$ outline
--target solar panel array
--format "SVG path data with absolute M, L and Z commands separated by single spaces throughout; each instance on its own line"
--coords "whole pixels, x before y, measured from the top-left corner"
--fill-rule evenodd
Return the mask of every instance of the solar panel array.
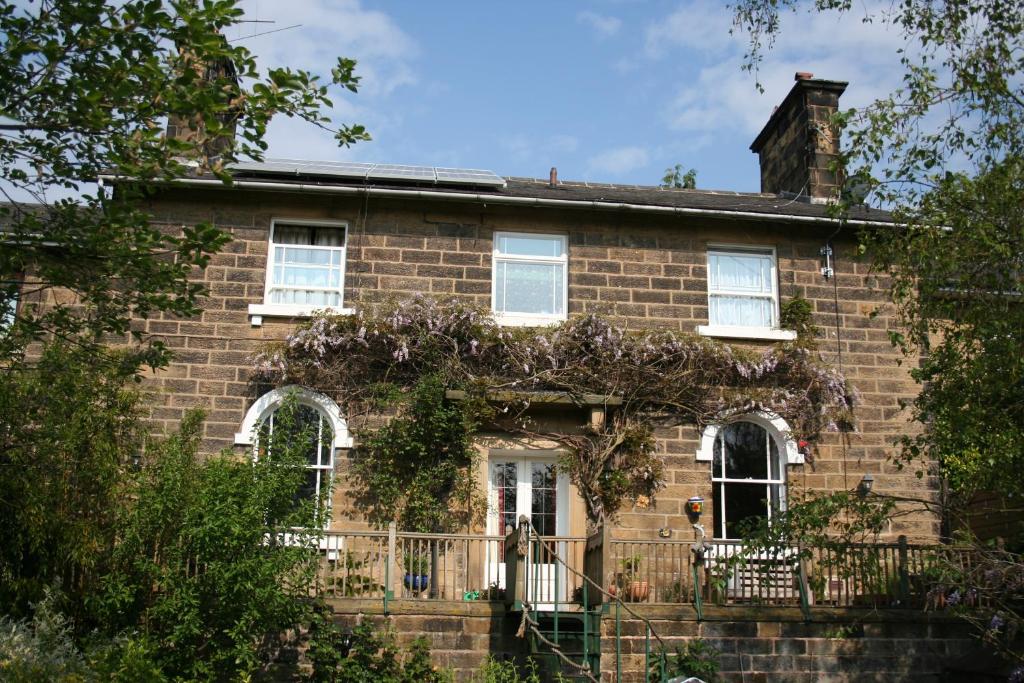
M 493 172 L 485 170 L 402 165 L 396 164 L 380 164 L 353 162 L 321 162 L 281 159 L 269 159 L 261 162 L 247 161 L 237 162 L 230 167 L 232 171 L 289 175 L 318 176 L 352 178 L 367 180 L 392 180 L 449 185 L 471 185 L 497 187 L 505 187 L 505 180 Z

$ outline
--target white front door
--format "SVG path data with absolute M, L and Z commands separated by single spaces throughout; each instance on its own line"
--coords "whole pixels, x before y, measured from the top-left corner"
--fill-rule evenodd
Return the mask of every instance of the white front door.
M 551 455 L 524 455 L 520 452 L 492 454 L 488 465 L 488 534 L 504 536 L 517 526 L 519 517 L 524 515 L 542 537 L 568 536 L 568 482 L 566 476 L 557 474 L 555 457 Z M 555 586 L 559 585 L 559 600 L 565 600 L 564 570 L 551 558 L 542 558 L 537 574 L 535 598 L 543 602 L 552 602 L 555 597 Z M 487 583 L 496 583 L 504 589 L 505 569 L 503 542 L 496 541 L 489 554 Z M 546 543 L 560 554 L 565 551 L 552 540 Z M 556 583 L 556 576 L 564 579 Z

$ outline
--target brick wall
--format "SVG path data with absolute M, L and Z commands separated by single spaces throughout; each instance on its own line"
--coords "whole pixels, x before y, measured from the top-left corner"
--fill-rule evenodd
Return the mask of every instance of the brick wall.
M 831 229 L 816 229 L 794 225 L 586 211 L 559 211 L 540 209 L 238 191 L 168 191 L 151 203 L 154 217 L 169 228 L 208 219 L 235 237 L 202 274 L 211 291 L 202 315 L 192 320 L 156 319 L 142 323 L 147 331 L 163 339 L 178 356 L 171 367 L 154 375 L 149 385 L 154 391 L 153 425 L 157 429 L 172 429 L 189 406 L 201 406 L 208 411 L 204 447 L 209 453 L 230 446 L 252 399 L 248 359 L 262 342 L 284 339 L 296 321 L 266 317 L 261 328 L 250 325 L 246 307 L 263 302 L 270 221 L 274 218 L 337 220 L 349 223 L 345 306 L 422 293 L 459 296 L 483 306 L 490 305 L 492 234 L 498 230 L 557 232 L 569 235 L 569 314 L 593 311 L 609 314 L 629 328 L 657 327 L 689 333 L 707 321 L 706 247 L 710 243 L 774 246 L 777 251 L 781 298 L 804 295 L 814 306 L 816 324 L 822 328 L 821 351 L 826 362 L 839 363 L 860 392 L 859 431 L 844 442 L 838 434 L 826 434 L 815 447 L 814 462 L 787 468 L 791 497 L 807 490 L 852 489 L 864 473 L 872 473 L 878 491 L 912 497 L 933 497 L 936 481 L 896 469 L 888 460 L 892 440 L 908 428 L 899 403 L 913 397 L 915 389 L 886 335 L 892 319 L 885 309 L 875 318 L 869 314 L 883 303 L 882 283 L 854 258 L 854 236 L 845 233 L 836 239 L 836 279 L 827 283 L 820 274 L 819 250 Z M 711 498 L 710 464 L 694 460 L 699 438 L 692 427 L 660 429 L 657 435 L 668 473 L 668 485 L 651 509 L 625 511 L 617 534 L 622 537 L 650 538 L 656 528 L 671 527 L 678 538 L 690 534 L 681 503 L 694 494 Z M 891 534 L 907 534 L 911 541 L 934 538 L 938 527 L 932 518 L 911 515 L 892 521 Z M 341 526 L 347 513 L 343 496 L 336 496 L 335 514 Z

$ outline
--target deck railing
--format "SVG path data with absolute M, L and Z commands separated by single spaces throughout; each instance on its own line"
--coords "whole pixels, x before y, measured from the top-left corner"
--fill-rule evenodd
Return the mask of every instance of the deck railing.
M 319 590 L 328 597 L 434 600 L 470 600 L 501 601 L 505 595 L 505 536 L 400 532 L 392 527 L 386 532 L 327 532 L 321 541 L 318 580 Z M 567 565 L 582 569 L 584 539 L 575 537 L 552 537 L 546 539 Z M 561 574 L 548 577 L 552 591 L 558 577 L 559 600 L 567 601 L 572 599 L 579 581 Z M 556 563 L 552 562 L 551 571 L 556 572 Z
M 913 545 L 902 536 L 897 543 L 826 543 L 815 546 L 786 545 L 767 548 L 750 546 L 742 541 L 708 541 L 699 562 L 690 542 L 665 540 L 636 541 L 616 540 L 611 542 L 610 571 L 606 571 L 607 584 L 627 591 L 626 600 L 659 604 L 698 602 L 724 604 L 859 607 L 926 607 L 943 599 L 943 571 L 953 566 L 969 569 L 973 560 L 972 550 L 950 546 Z
M 855 544 L 831 543 L 809 546 L 752 547 L 741 541 L 707 541 L 702 557 L 698 559 L 689 540 L 615 540 L 601 530 L 589 537 L 545 537 L 544 544 L 559 556 L 533 562 L 535 591 L 534 602 L 579 602 L 582 582 L 576 572 L 563 570 L 563 564 L 630 602 L 657 604 L 706 604 L 749 605 L 914 608 L 941 606 L 950 587 L 942 583 L 943 572 L 953 566 L 969 572 L 975 558 L 968 548 L 908 544 L 904 538 L 895 543 Z M 318 588 L 326 597 L 347 598 L 504 601 L 509 580 L 507 537 L 499 536 L 399 532 L 393 527 L 386 531 L 328 532 L 320 542 Z M 602 600 L 594 590 L 589 597 L 592 606 Z

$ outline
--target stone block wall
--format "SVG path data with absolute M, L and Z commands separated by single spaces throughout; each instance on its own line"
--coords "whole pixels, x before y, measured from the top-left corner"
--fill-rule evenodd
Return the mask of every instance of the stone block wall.
M 805 623 L 796 609 L 738 608 L 706 608 L 705 621 L 699 622 L 688 608 L 641 607 L 636 610 L 649 619 L 670 650 L 698 636 L 719 652 L 720 680 L 727 683 L 768 683 L 776 681 L 791 683 L 858 683 L 872 681 L 897 681 L 913 683 L 960 680 L 981 681 L 1000 680 L 1001 664 L 986 653 L 978 640 L 972 638 L 968 624 L 951 617 L 915 611 L 816 610 L 813 622 Z M 646 643 L 646 625 L 624 613 L 620 628 L 623 635 L 621 663 L 624 682 L 642 682 Z M 602 622 L 602 672 L 607 682 L 617 667 L 614 647 L 615 619 L 607 615 Z
M 801 294 L 812 302 L 824 361 L 840 365 L 860 393 L 859 430 L 846 438 L 826 433 L 813 449 L 813 462 L 787 468 L 791 498 L 810 490 L 852 490 L 865 472 L 874 475 L 876 490 L 916 498 L 933 497 L 937 482 L 897 469 L 890 461 L 893 439 L 907 430 L 907 418 L 899 403 L 913 398 L 916 388 L 886 336 L 893 319 L 884 305 L 884 283 L 855 257 L 855 237 L 848 229 L 834 239 L 836 278 L 827 282 L 821 275 L 819 250 L 832 227 L 628 213 L 489 206 L 418 200 L 406 201 L 216 189 L 167 191 L 151 201 L 155 221 L 169 229 L 206 220 L 230 232 L 234 239 L 198 276 L 211 290 L 202 315 L 189 321 L 166 317 L 138 323 L 177 353 L 174 364 L 149 379 L 154 395 L 153 428 L 171 430 L 189 406 L 208 410 L 204 447 L 209 453 L 232 445 L 248 405 L 256 398 L 248 381 L 251 355 L 265 342 L 282 340 L 300 321 L 266 317 L 258 328 L 250 324 L 247 305 L 263 303 L 270 226 L 272 218 L 336 220 L 349 224 L 344 305 L 353 306 L 423 293 L 461 297 L 482 306 L 490 306 L 492 238 L 496 230 L 567 234 L 568 240 L 570 314 L 600 311 L 630 329 L 654 327 L 689 333 L 707 322 L 706 250 L 709 244 L 768 246 L 776 249 L 781 300 Z M 649 509 L 626 510 L 616 534 L 624 538 L 651 538 L 657 528 L 670 527 L 677 539 L 692 534 L 681 505 L 693 494 L 711 498 L 710 464 L 694 460 L 699 436 L 691 426 L 659 429 L 657 437 L 668 475 L 668 486 Z M 935 519 L 922 515 L 897 518 L 891 523 L 890 535 L 907 534 L 911 541 L 933 539 L 938 531 Z M 336 496 L 336 524 L 343 527 L 350 512 L 343 496 Z M 757 343 L 722 340 L 737 346 L 756 347 Z M 346 468 L 346 457 L 339 457 L 339 472 Z

